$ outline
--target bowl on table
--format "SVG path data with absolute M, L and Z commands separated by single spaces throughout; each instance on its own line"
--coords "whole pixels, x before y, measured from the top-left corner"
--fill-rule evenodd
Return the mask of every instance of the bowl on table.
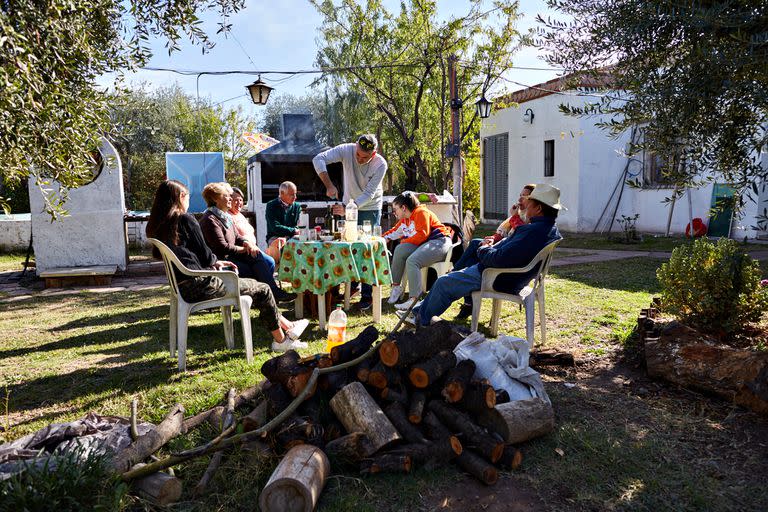
M 324 242 L 330 242 L 334 240 L 334 236 L 332 235 L 320 235 L 320 240 Z

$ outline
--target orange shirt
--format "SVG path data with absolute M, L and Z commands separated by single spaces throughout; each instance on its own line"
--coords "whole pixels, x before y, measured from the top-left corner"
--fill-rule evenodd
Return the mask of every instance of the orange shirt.
M 438 238 L 441 236 L 452 237 L 452 233 L 449 227 L 442 224 L 434 213 L 429 210 L 423 205 L 419 205 L 414 209 L 409 217 L 398 221 L 393 228 L 384 233 L 384 237 L 391 240 L 400 239 L 401 243 L 410 243 L 416 245 L 420 245 L 430 239 Z

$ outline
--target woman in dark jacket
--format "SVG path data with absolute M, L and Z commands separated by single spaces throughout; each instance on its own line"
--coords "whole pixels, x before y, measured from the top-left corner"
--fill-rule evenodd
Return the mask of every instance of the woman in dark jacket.
M 228 212 L 231 207 L 231 197 L 233 190 L 227 183 L 220 182 L 207 184 L 201 192 L 208 208 L 200 221 L 200 226 L 207 244 L 218 258 L 228 260 L 237 265 L 240 276 L 252 278 L 269 285 L 277 302 L 293 300 L 296 295 L 287 293 L 278 288 L 273 276 L 275 267 L 274 259 L 264 253 L 254 244 L 246 240 L 237 233 L 232 218 Z
M 167 180 L 160 184 L 156 193 L 146 230 L 148 236 L 160 240 L 170 248 L 185 267 L 191 270 L 237 270 L 237 266 L 231 262 L 218 259 L 206 244 L 200 226 L 194 216 L 186 213 L 189 206 L 189 191 L 183 184 L 174 180 Z M 291 334 L 305 328 L 306 321 L 290 322 L 280 314 L 269 285 L 247 278 L 239 278 L 240 294 L 250 296 L 253 301 L 253 308 L 259 310 L 259 320 L 271 333 L 273 338 L 272 349 L 278 351 L 293 349 L 306 348 L 307 344 L 298 340 L 298 335 Z M 177 272 L 179 291 L 184 301 L 193 302 L 224 296 L 224 286 L 222 281 L 215 276 L 193 277 Z

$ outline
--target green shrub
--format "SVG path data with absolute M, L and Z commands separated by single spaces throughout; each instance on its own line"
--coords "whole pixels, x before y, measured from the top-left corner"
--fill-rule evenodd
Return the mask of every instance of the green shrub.
M 761 286 L 760 268 L 758 263 L 742 251 L 735 241 L 723 238 L 715 244 L 706 239 L 699 239 L 694 244 L 680 246 L 674 249 L 668 263 L 663 264 L 657 272 L 662 291 L 662 308 L 689 325 L 720 336 L 742 330 L 747 323 L 758 321 L 768 306 L 768 294 Z
M 58 457 L 53 461 L 40 467 L 31 466 L 28 470 L 5 481 L 0 483 L 0 512 L 23 511 L 35 512 L 60 511 L 83 511 L 110 512 L 123 510 L 127 486 L 118 479 L 109 469 L 105 458 L 91 454 L 84 456 L 81 450 L 76 450 L 68 455 Z

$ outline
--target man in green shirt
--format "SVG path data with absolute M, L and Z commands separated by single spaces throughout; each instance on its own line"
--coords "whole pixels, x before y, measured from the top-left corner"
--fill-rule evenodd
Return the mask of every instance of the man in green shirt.
M 266 252 L 278 262 L 280 258 L 280 253 L 288 238 L 298 234 L 298 222 L 302 207 L 296 202 L 297 194 L 297 188 L 294 183 L 287 181 L 282 183 L 279 188 L 279 197 L 270 201 L 266 205 L 267 241 L 268 248 Z

